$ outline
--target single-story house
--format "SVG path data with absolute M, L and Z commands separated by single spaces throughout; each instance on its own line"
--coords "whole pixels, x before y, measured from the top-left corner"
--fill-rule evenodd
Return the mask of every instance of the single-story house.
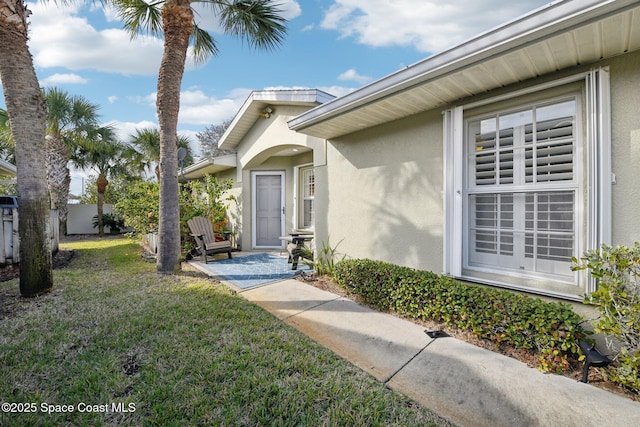
M 197 179 L 208 173 L 220 179 L 231 179 L 235 182 L 231 193 L 235 198 L 230 207 L 228 214 L 235 237 L 235 245 L 243 250 L 280 249 L 284 242 L 279 238 L 293 231 L 312 232 L 314 227 L 315 189 L 316 171 L 326 167 L 326 143 L 324 139 L 290 131 L 286 122 L 302 113 L 335 97 L 319 90 L 304 89 L 300 90 L 269 90 L 252 92 L 240 109 L 218 143 L 218 147 L 226 153 L 234 153 L 206 159 L 183 169 L 182 177 L 188 180 Z
M 572 272 L 572 259 L 603 244 L 631 244 L 640 239 L 640 183 L 635 167 L 640 164 L 640 2 L 628 0 L 569 0 L 557 1 L 336 99 L 314 90 L 316 99 L 303 105 L 293 105 L 293 92 L 285 104 L 249 98 L 222 139 L 221 148 L 237 150 L 235 166 L 218 174 L 236 179 L 244 249 L 278 247 L 277 232 L 310 227 L 315 233 L 317 247 L 323 242 L 354 258 L 370 258 L 443 273 L 459 279 L 577 301 L 596 284 L 585 272 Z

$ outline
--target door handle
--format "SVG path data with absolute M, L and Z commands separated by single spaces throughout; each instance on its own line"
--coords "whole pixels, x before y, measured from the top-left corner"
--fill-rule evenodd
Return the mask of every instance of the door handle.
M 282 209 L 282 213 L 284 216 L 285 212 L 285 208 L 283 205 Z

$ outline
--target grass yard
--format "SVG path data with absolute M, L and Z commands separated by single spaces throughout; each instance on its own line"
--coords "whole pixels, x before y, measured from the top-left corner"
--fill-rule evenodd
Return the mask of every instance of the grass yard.
M 141 260 L 139 245 L 124 238 L 67 242 L 61 246 L 76 252 L 67 268 L 55 270 L 55 287 L 52 293 L 30 300 L 18 298 L 18 279 L 0 283 L 0 399 L 3 404 L 0 419 L 1 426 L 48 425 L 160 425 L 164 426 L 221 425 L 323 425 L 368 426 L 448 425 L 445 421 L 392 390 L 261 309 L 195 271 L 187 270 L 177 275 L 158 275 L 154 265 Z

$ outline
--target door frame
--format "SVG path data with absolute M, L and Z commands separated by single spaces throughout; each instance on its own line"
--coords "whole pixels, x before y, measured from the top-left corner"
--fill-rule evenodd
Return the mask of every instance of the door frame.
M 280 176 L 281 194 L 281 216 L 280 235 L 284 235 L 285 229 L 285 208 L 286 204 L 285 199 L 285 171 L 251 171 L 251 227 L 252 249 L 278 249 L 282 247 L 282 244 L 275 246 L 258 246 L 257 242 L 257 176 Z

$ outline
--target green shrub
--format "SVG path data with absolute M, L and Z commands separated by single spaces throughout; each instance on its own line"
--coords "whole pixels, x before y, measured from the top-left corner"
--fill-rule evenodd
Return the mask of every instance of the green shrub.
M 582 318 L 572 310 L 570 304 L 545 302 L 539 299 L 507 291 L 468 285 L 431 272 L 412 269 L 378 261 L 357 259 L 342 261 L 335 266 L 333 277 L 339 285 L 361 297 L 363 301 L 379 309 L 392 311 L 418 319 L 437 321 L 469 331 L 476 337 L 536 351 L 539 356 L 540 370 L 562 372 L 569 368 L 569 360 L 576 360 L 579 355 L 578 341 L 586 337 L 581 325 Z
M 322 241 L 322 247 L 318 251 L 312 263 L 313 268 L 318 275 L 332 275 L 335 268 L 336 263 L 345 259 L 345 254 L 339 261 L 335 261 L 338 257 L 337 248 L 340 242 L 332 248 L 327 240 L 327 242 Z M 308 259 L 312 258 L 311 250 L 305 249 L 310 253 L 306 254 Z
M 574 258 L 574 270 L 581 270 L 589 269 L 593 277 L 598 278 L 598 289 L 586 297 L 585 301 L 594 304 L 600 310 L 600 317 L 594 324 L 595 331 L 606 335 L 609 349 L 615 349 L 613 339 L 620 345 L 620 351 L 616 358 L 617 363 L 607 370 L 607 374 L 611 380 L 636 392 L 640 391 L 640 243 L 635 243 L 634 247 L 620 246 L 613 247 L 604 244 L 600 250 L 587 251 L 580 261 Z

